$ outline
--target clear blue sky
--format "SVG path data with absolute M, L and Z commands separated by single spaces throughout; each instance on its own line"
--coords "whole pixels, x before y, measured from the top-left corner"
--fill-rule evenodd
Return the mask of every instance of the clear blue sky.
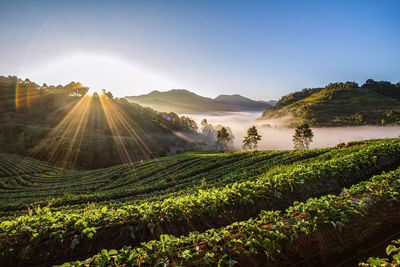
M 351 80 L 361 83 L 370 78 L 395 82 L 400 81 L 400 1 L 372 0 L 348 1 L 204 1 L 162 1 L 9 1 L 1 0 L 0 5 L 0 75 L 16 75 L 39 83 L 64 84 L 70 81 L 80 81 L 96 89 L 106 88 L 119 96 L 143 94 L 156 89 L 186 88 L 202 95 L 213 97 L 218 95 L 239 93 L 257 99 L 279 99 L 282 95 L 304 88 L 323 86 L 330 82 Z

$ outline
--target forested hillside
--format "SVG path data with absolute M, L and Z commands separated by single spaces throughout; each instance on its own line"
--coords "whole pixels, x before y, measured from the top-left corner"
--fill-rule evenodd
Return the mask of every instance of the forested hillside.
M 262 115 L 261 119 L 270 120 L 272 119 L 280 121 L 281 126 L 295 126 L 296 124 L 307 123 L 313 126 L 338 126 L 361 125 L 396 125 L 400 124 L 400 83 L 394 84 L 383 81 L 378 82 L 371 79 L 361 86 L 354 82 L 336 83 L 329 84 L 323 88 L 306 89 L 282 97 L 275 106 L 267 108 Z
M 30 156 L 66 167 L 80 167 L 89 168 L 109 166 L 134 160 L 143 160 L 165 155 L 172 149 L 183 151 L 190 143 L 190 137 L 202 137 L 196 132 L 197 126 L 194 121 L 184 117 L 179 118 L 175 113 L 161 113 L 129 102 L 124 99 L 115 99 L 111 93 L 105 91 L 91 95 L 87 94 L 88 88 L 79 83 L 73 82 L 65 86 L 40 86 L 28 80 L 23 81 L 15 77 L 0 77 L 0 152 L 15 153 Z

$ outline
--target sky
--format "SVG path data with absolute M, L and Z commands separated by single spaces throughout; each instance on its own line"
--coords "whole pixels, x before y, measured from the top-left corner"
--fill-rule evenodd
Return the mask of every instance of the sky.
M 214 97 L 221 94 L 239 94 L 259 100 L 278 99 L 285 94 L 305 88 L 320 87 L 332 82 L 355 81 L 361 84 L 368 78 L 398 82 L 400 77 L 400 0 L 292 1 L 233 1 L 150 0 L 136 1 L 38 1 L 0 0 L 0 75 L 15 75 L 23 79 L 27 78 L 39 84 L 64 85 L 72 81 L 78 81 L 94 90 L 107 89 L 118 97 L 148 93 L 153 90 L 187 89 L 203 96 Z

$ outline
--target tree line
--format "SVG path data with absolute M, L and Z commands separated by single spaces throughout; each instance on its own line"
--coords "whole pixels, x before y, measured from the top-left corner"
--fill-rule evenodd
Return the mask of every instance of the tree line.
M 228 150 L 233 148 L 233 138 L 232 132 L 229 127 L 218 125 L 219 129 L 218 129 L 210 124 L 208 124 L 206 119 L 203 119 L 201 129 L 203 134 L 209 136 L 214 137 L 215 141 L 215 150 Z M 293 139 L 294 149 L 309 149 L 310 145 L 313 141 L 314 134 L 312 130 L 309 125 L 305 123 L 297 126 L 293 135 Z M 253 125 L 247 130 L 247 134 L 248 135 L 244 136 L 242 148 L 244 150 L 258 149 L 258 143 L 261 141 L 262 137 L 258 132 L 257 128 Z M 198 149 L 201 149 L 202 147 L 197 146 Z

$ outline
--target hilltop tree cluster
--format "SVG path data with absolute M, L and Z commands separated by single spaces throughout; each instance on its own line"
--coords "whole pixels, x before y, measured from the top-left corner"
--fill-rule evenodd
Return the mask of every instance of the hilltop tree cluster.
M 291 127 L 295 126 L 299 123 L 306 123 L 313 126 L 337 126 L 360 125 L 400 125 L 400 82 L 393 84 L 387 81 L 375 81 L 369 78 L 364 84 L 360 85 L 352 81 L 331 83 L 322 88 L 316 88 L 306 89 L 283 96 L 275 106 L 267 108 L 261 116 L 266 119 L 270 119 L 281 120 L 282 126 Z

